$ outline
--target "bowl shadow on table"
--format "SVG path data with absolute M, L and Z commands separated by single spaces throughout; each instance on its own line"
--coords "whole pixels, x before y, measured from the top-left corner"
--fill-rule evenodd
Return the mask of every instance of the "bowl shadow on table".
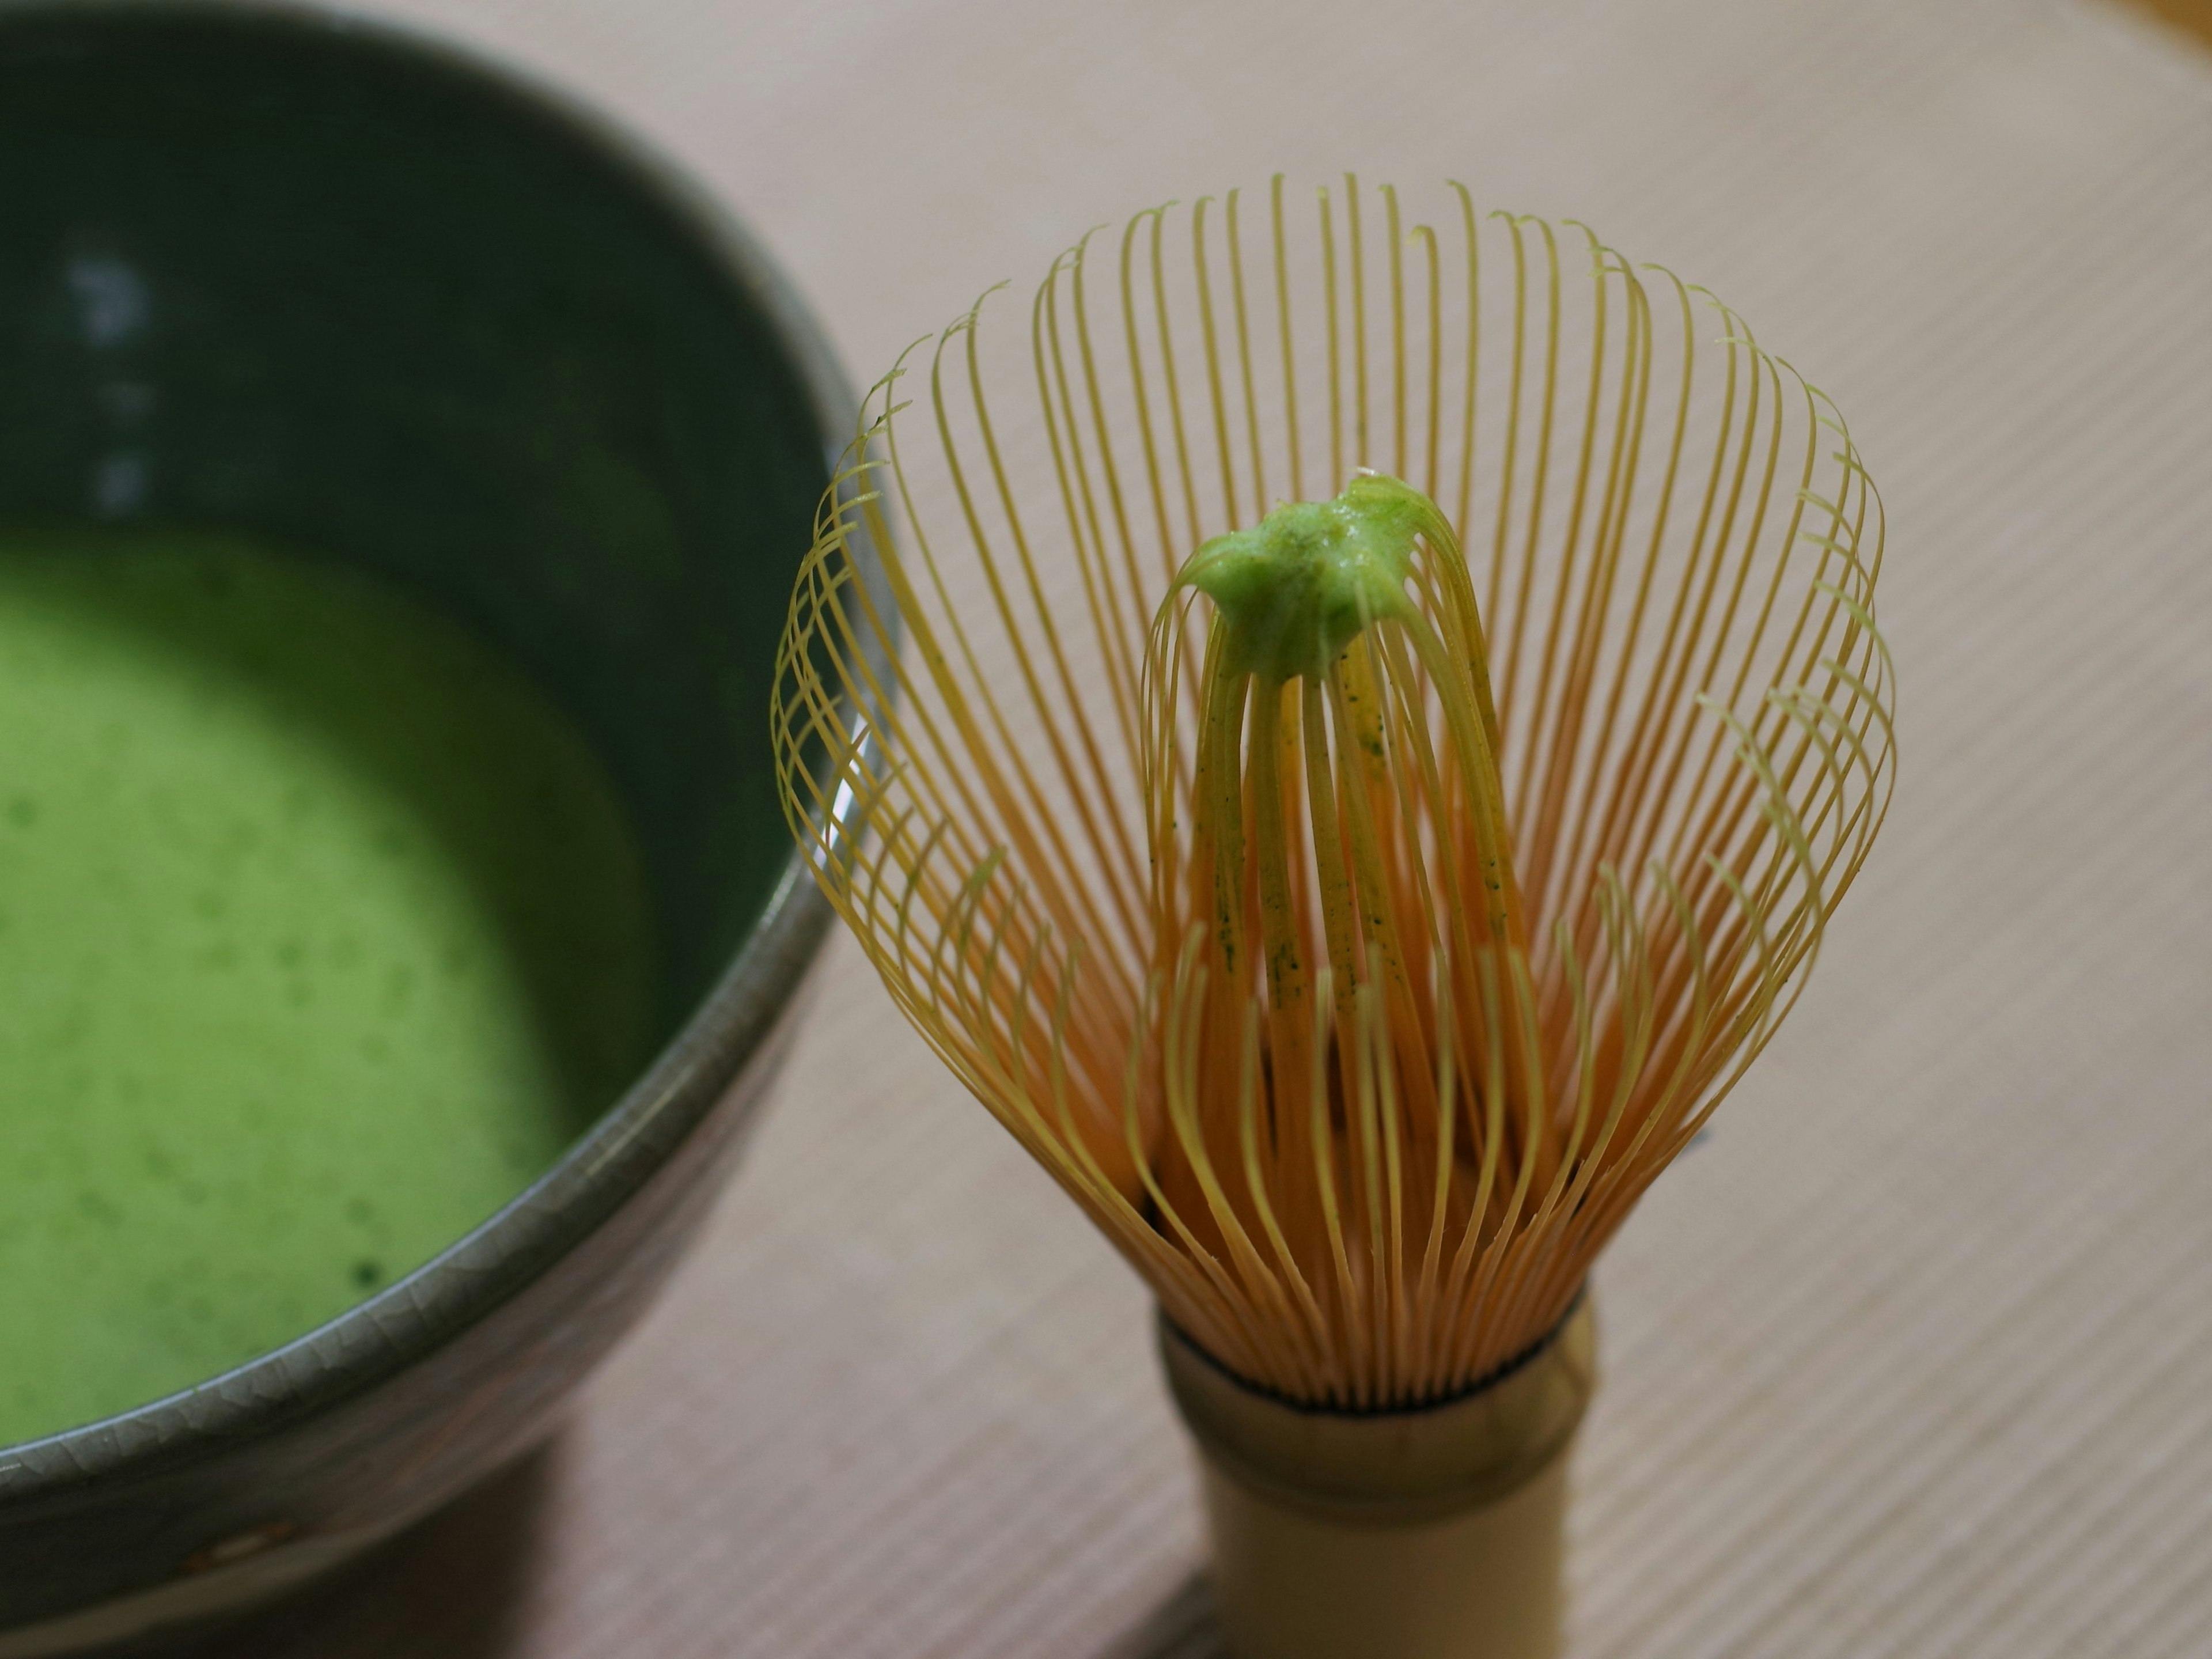
M 301 1593 L 245 1625 L 133 1653 L 142 1659 L 522 1659 L 529 1638 L 527 1618 L 533 1591 L 546 1570 L 546 1544 L 565 1477 L 565 1443 L 557 1437 L 432 1518 L 408 1530 L 354 1569 Z M 1224 1659 L 1208 1583 L 1195 1571 L 1092 1659 Z
M 522 1651 L 532 1594 L 545 1570 L 546 1546 L 564 1480 L 564 1442 L 556 1437 L 434 1516 L 403 1533 L 357 1565 L 296 1595 L 243 1625 L 163 1644 L 144 1659 L 383 1659 L 403 1654 L 412 1659 L 506 1659 Z
M 218 1636 L 166 1649 L 148 1659 L 521 1659 L 528 1639 L 526 1620 L 532 1589 L 544 1569 L 544 1545 L 563 1480 L 563 1448 L 556 1438 L 435 1517 L 412 1528 L 356 1570 Z M 1224 1659 L 1208 1583 L 1195 1572 L 1091 1659 Z

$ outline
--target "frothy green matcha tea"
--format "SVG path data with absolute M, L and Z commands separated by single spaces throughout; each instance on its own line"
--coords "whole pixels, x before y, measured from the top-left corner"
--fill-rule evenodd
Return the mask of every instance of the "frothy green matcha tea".
M 68 1427 L 188 1386 L 308 1330 L 428 1258 L 514 1195 L 621 1090 L 650 1040 L 647 903 L 637 854 L 611 786 L 582 738 L 522 674 L 429 610 L 347 573 L 222 541 L 173 537 L 91 542 L 0 537 L 0 1444 Z

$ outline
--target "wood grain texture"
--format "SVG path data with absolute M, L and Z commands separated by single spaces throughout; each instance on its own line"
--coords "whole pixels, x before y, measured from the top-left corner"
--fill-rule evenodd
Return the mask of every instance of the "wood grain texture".
M 1762 0 L 1381 0 L 1352 14 L 1305 0 L 880 0 L 836 7 L 732 0 L 413 0 L 404 12 L 488 43 L 614 106 L 737 203 L 793 268 L 863 378 L 1001 276 L 1025 279 L 1084 228 L 1174 195 L 1355 166 L 1373 179 L 1462 175 L 1486 202 L 1589 218 L 1616 245 L 1714 286 L 1845 407 L 1890 508 L 1883 611 L 1902 670 L 1899 804 L 1792 1025 L 1613 1248 L 1599 1279 L 1606 1377 L 1576 1465 L 1572 1628 L 1576 1659 L 2185 1658 L 2212 1644 L 2212 559 L 2203 507 L 2212 408 L 2212 68 L 2124 15 L 2042 0 L 1775 6 Z M 1142 1294 L 1070 1208 L 939 1073 L 842 944 L 823 962 L 813 1022 L 708 1245 L 548 1454 L 402 1542 L 362 1576 L 218 1648 L 264 1659 L 988 1659 L 1208 1656 L 1191 1480 L 1152 1366 Z

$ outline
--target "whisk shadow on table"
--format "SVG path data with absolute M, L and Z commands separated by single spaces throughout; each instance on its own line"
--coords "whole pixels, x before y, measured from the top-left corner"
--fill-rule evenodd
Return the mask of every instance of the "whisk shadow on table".
M 1203 1574 L 1194 1572 L 1145 1617 L 1110 1644 L 1095 1655 L 1093 1659 L 1224 1659 L 1224 1651 L 1218 1632 L 1212 1590 Z
M 159 1659 L 381 1659 L 398 1653 L 439 1659 L 506 1659 L 521 1650 L 525 1611 L 562 1480 L 563 1445 L 556 1437 L 428 1522 L 418 1524 L 331 1583 L 307 1591 L 242 1627 L 161 1650 Z

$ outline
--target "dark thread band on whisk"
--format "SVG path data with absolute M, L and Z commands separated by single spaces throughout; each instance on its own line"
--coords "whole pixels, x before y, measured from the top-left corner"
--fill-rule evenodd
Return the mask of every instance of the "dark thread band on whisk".
M 1161 1326 L 1182 1343 L 1204 1364 L 1242 1391 L 1302 1415 L 1355 1419 L 1416 1416 L 1455 1407 L 1504 1382 L 1541 1357 L 1559 1339 L 1589 1297 L 1586 1282 L 1576 1293 L 1554 1324 L 1530 1344 L 1472 1382 L 1449 1393 L 1399 1404 L 1372 1407 L 1350 1406 L 1298 1400 L 1279 1390 L 1247 1380 L 1220 1362 L 1160 1310 L 1158 1315 Z

